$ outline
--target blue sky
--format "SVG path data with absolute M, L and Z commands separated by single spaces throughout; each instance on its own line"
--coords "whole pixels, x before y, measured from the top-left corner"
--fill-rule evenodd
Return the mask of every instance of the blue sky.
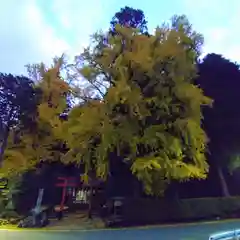
M 195 29 L 203 34 L 205 38 L 204 53 L 214 52 L 223 54 L 226 57 L 240 62 L 240 29 L 239 25 L 240 15 L 240 0 L 200 0 L 196 1 L 192 0 L 170 0 L 166 1 L 148 0 L 149 1 L 125 0 L 120 1 L 114 0 L 9 0 L 1 2 L 0 15 L 0 72 L 10 72 L 14 74 L 25 74 L 25 70 L 24 65 L 28 63 L 37 63 L 42 61 L 48 64 L 55 55 L 59 55 L 64 52 L 72 56 L 79 54 L 83 48 L 88 44 L 90 34 L 101 28 L 107 30 L 111 18 L 115 12 L 126 5 L 143 10 L 148 21 L 149 30 L 153 30 L 158 25 L 167 20 L 174 14 L 186 14 Z

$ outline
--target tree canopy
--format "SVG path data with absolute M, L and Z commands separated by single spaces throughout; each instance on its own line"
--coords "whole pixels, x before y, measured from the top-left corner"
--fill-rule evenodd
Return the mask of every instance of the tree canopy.
M 239 80 L 240 78 L 240 71 L 238 65 L 224 58 L 223 56 L 215 54 L 209 54 L 204 58 L 202 63 L 199 66 L 199 77 L 197 81 L 206 95 L 214 99 L 213 107 L 204 109 L 203 113 L 204 115 L 204 128 L 210 139 L 209 146 L 209 163 L 212 169 L 217 169 L 223 194 L 227 196 L 230 194 L 228 189 L 227 182 L 225 179 L 226 174 L 229 168 L 232 170 L 239 166 L 239 155 L 240 113 L 239 109 L 235 106 L 239 99 L 240 100 L 238 91 L 240 84 Z
M 109 174 L 109 158 L 111 152 L 116 152 L 130 167 L 132 171 L 144 184 L 147 193 L 156 193 L 153 187 L 155 183 L 163 181 L 169 182 L 171 179 L 184 180 L 192 178 L 205 178 L 208 170 L 208 165 L 205 158 L 205 152 L 207 141 L 207 137 L 201 126 L 202 115 L 201 106 L 210 104 L 211 100 L 203 95 L 202 90 L 193 84 L 196 76 L 196 65 L 195 58 L 198 53 L 194 44 L 195 40 L 189 32 L 190 24 L 180 16 L 178 25 L 176 17 L 172 26 L 164 26 L 157 28 L 155 34 L 151 36 L 141 35 L 137 29 L 116 26 L 117 35 L 109 36 L 108 44 L 103 48 L 102 54 L 93 54 L 97 51 L 85 53 L 91 60 L 89 64 L 85 64 L 81 70 L 82 74 L 90 81 L 101 77 L 101 81 L 109 82 L 109 87 L 101 100 L 91 100 L 86 103 L 76 107 L 71 111 L 66 127 L 68 131 L 67 141 L 69 148 L 68 157 L 84 163 L 87 171 L 94 166 L 98 176 L 105 177 Z
M 208 164 L 205 157 L 208 139 L 202 127 L 202 107 L 211 105 L 212 100 L 204 95 L 202 91 L 194 82 L 197 75 L 197 60 L 201 52 L 203 38 L 199 33 L 195 32 L 185 16 L 174 16 L 170 24 L 164 24 L 156 28 L 155 33 L 151 35 L 146 33 L 146 21 L 142 11 L 129 8 L 124 8 L 116 15 L 111 24 L 116 34 L 99 32 L 93 35 L 91 44 L 84 51 L 69 67 L 71 74 L 64 79 L 61 72 L 63 58 L 55 59 L 54 64 L 51 68 L 47 68 L 43 65 L 37 65 L 29 68 L 30 73 L 37 77 L 35 88 L 41 92 L 36 109 L 33 127 L 19 131 L 13 131 L 5 155 L 4 165 L 1 171 L 7 173 L 17 171 L 28 169 L 43 161 L 60 161 L 66 164 L 73 163 L 83 166 L 85 170 L 84 178 L 87 182 L 88 177 L 94 174 L 100 178 L 106 179 L 111 173 L 111 162 L 114 155 L 120 157 L 122 162 L 131 170 L 132 174 L 142 182 L 147 194 L 163 195 L 165 185 L 173 180 L 182 181 L 194 178 L 202 179 L 206 178 L 208 170 Z M 75 97 L 79 96 L 79 103 L 69 108 L 68 104 L 68 97 L 73 91 L 68 82 L 69 78 L 80 81 L 78 90 L 74 89 Z M 61 116 L 65 112 L 68 108 L 67 116 L 63 122 Z M 18 158 L 18 164 L 13 160 Z M 58 149 L 62 147 L 63 151 Z
M 116 30 L 116 25 L 120 25 L 124 27 L 128 27 L 137 29 L 142 33 L 147 33 L 148 29 L 147 25 L 147 21 L 146 19 L 143 11 L 139 9 L 136 9 L 126 6 L 123 8 L 121 8 L 119 12 L 116 12 L 112 19 L 110 23 L 110 33 L 112 34 L 117 33 Z
M 0 155 L 0 162 L 1 164 L 4 151 L 6 147 L 7 140 L 10 132 L 13 127 L 17 127 L 21 124 L 22 127 L 25 127 L 31 124 L 32 118 L 35 112 L 36 107 L 37 93 L 34 88 L 33 82 L 29 78 L 22 76 L 14 76 L 10 74 L 5 74 L 1 73 L 0 76 L 0 137 L 1 142 Z
M 56 145 L 61 145 L 62 133 L 62 121 L 60 117 L 67 107 L 67 103 L 66 96 L 70 88 L 67 83 L 63 81 L 59 74 L 59 65 L 57 62 L 52 68 L 46 69 L 41 74 L 41 78 L 35 85 L 35 87 L 40 93 L 37 104 L 35 108 L 36 113 L 31 123 L 28 127 L 23 129 L 21 125 L 18 128 L 11 132 L 11 136 L 9 140 L 8 147 L 5 152 L 5 160 L 1 172 L 7 175 L 11 175 L 17 172 L 23 172 L 43 161 L 60 161 L 61 153 L 59 149 L 55 150 Z

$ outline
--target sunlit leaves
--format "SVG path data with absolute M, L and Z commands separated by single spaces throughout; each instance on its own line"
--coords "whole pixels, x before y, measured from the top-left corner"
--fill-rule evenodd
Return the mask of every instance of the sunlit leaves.
M 96 51 L 88 49 L 88 54 L 84 53 L 84 60 L 81 72 L 90 81 L 96 80 L 101 75 L 103 81 L 109 81 L 109 87 L 101 100 L 90 101 L 74 108 L 69 116 L 67 141 L 71 153 L 75 152 L 75 161 L 84 163 L 87 171 L 94 168 L 98 176 L 105 177 L 109 172 L 109 154 L 113 151 L 131 166 L 132 173 L 143 182 L 147 193 L 155 193 L 158 183 L 163 187 L 172 179 L 181 181 L 193 178 L 205 178 L 208 170 L 208 166 L 205 157 L 207 138 L 201 127 L 201 106 L 210 104 L 211 100 L 204 96 L 201 90 L 193 84 L 196 73 L 196 64 L 194 58 L 198 53 L 199 46 L 194 46 L 198 34 L 192 31 L 191 27 L 185 17 L 173 18 L 172 25 L 159 27 L 153 36 L 142 35 L 136 30 L 119 26 L 114 26 L 118 34 L 109 37 L 108 42 Z
M 4 156 L 4 164 L 2 171 L 7 174 L 9 173 L 20 173 L 28 170 L 43 161 L 61 161 L 63 155 L 60 147 L 64 142 L 64 124 L 60 117 L 67 107 L 67 101 L 66 97 L 70 90 L 69 86 L 60 76 L 60 68 L 61 58 L 58 62 L 56 59 L 53 68 L 47 69 L 44 68 L 39 74 L 40 78 L 35 83 L 35 88 L 40 90 L 41 94 L 36 109 L 36 114 L 33 120 L 33 126 L 17 129 L 11 133 L 10 142 Z
M 210 104 L 211 100 L 204 96 L 201 90 L 193 83 L 196 76 L 196 57 L 199 53 L 201 40 L 201 36 L 194 32 L 186 18 L 182 16 L 173 18 L 172 25 L 164 25 L 158 28 L 152 36 L 143 34 L 139 30 L 117 25 L 113 27 L 117 34 L 95 34 L 91 45 L 85 49 L 82 55 L 76 58 L 75 64 L 71 67 L 74 79 L 79 81 L 78 93 L 81 100 L 79 104 L 73 107 L 69 113 L 66 121 L 61 121 L 59 116 L 66 108 L 66 96 L 71 90 L 69 86 L 59 75 L 59 67 L 56 66 L 42 73 L 42 80 L 38 82 L 38 86 L 42 91 L 42 97 L 39 105 L 36 132 L 25 136 L 31 137 L 28 146 L 33 149 L 33 154 L 28 148 L 28 156 L 34 156 L 35 161 L 57 159 L 65 163 L 74 163 L 85 167 L 84 181 L 88 181 L 90 174 L 94 173 L 105 180 L 111 171 L 110 167 L 111 153 L 121 157 L 135 176 L 142 181 L 147 193 L 159 195 L 163 193 L 165 187 L 172 179 L 181 181 L 193 178 L 205 178 L 208 168 L 205 156 L 207 137 L 201 126 L 202 117 L 201 106 Z M 65 142 L 68 151 L 64 154 L 53 153 L 52 148 L 56 141 Z

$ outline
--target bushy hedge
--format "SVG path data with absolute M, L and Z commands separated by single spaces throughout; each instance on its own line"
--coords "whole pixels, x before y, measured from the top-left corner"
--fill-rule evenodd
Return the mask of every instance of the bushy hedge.
M 240 197 L 229 197 L 227 198 L 207 198 L 187 199 L 176 201 L 159 200 L 141 199 L 126 199 L 124 203 L 124 207 L 122 212 L 123 222 L 127 224 L 150 224 L 159 223 L 182 222 L 202 220 L 209 220 L 219 218 L 226 218 L 236 216 L 240 213 Z

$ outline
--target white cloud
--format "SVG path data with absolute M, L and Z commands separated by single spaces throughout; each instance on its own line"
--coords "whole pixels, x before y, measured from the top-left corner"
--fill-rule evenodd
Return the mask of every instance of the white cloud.
M 70 48 L 67 43 L 67 42 L 57 36 L 53 28 L 46 23 L 40 10 L 37 6 L 35 0 L 21 0 L 21 5 L 15 0 L 9 0 L 1 4 L 0 27 L 0 32 L 1 36 L 0 41 L 0 72 L 10 72 L 16 74 L 24 74 L 25 70 L 24 65 L 28 63 L 33 63 L 42 61 L 49 62 L 53 56 L 60 54 Z
M 9 0 L 1 3 L 0 18 L 0 72 L 10 72 L 14 74 L 20 74 L 25 73 L 24 65 L 28 63 L 34 63 L 41 62 L 50 63 L 52 58 L 65 52 L 71 56 L 78 54 L 89 41 L 89 36 L 100 27 L 103 10 L 106 9 L 105 4 L 109 1 L 90 0 L 86 1 L 74 0 L 50 0 L 46 6 L 48 11 L 40 7 L 39 3 L 44 3 L 36 0 L 21 0 L 21 4 L 16 0 Z M 51 19 L 48 19 L 49 15 Z
M 116 0 L 90 0 L 86 1 L 76 0 L 51 0 L 47 3 L 42 0 L 21 0 L 21 4 L 16 0 L 10 0 L 1 2 L 0 15 L 0 72 L 8 72 L 20 74 L 25 72 L 24 65 L 28 63 L 44 62 L 48 64 L 55 55 L 59 55 L 65 52 L 69 55 L 73 56 L 81 52 L 82 48 L 88 44 L 90 34 L 101 28 L 106 29 L 109 23 L 110 18 L 118 9 Z M 204 34 L 205 40 L 204 52 L 213 52 L 220 53 L 227 57 L 240 62 L 240 30 L 238 26 L 240 6 L 239 0 L 232 0 L 231 5 L 228 5 L 228 1 L 224 0 L 219 5 L 219 1 L 215 0 L 209 2 L 209 0 L 202 0 L 197 3 L 190 0 L 182 0 L 184 11 L 193 25 L 195 29 Z M 42 4 L 45 4 L 44 9 Z M 154 17 L 154 21 L 157 21 Z
M 240 16 L 240 0 L 232 0 L 230 5 L 228 0 L 218 1 L 220 0 L 203 0 L 196 2 L 189 0 L 184 0 L 184 5 L 188 16 L 191 22 L 196 26 L 195 28 L 203 34 L 205 39 L 204 50 L 204 54 L 213 52 L 219 54 L 221 54 L 227 58 L 229 58 L 234 61 L 240 62 L 240 30 L 239 26 Z
M 90 0 L 86 1 L 74 0 L 52 0 L 52 8 L 54 13 L 57 17 L 59 22 L 63 28 L 71 34 L 75 38 L 72 41 L 72 47 L 69 55 L 74 55 L 80 52 L 89 42 L 89 36 L 97 30 L 101 28 L 101 25 L 104 17 L 103 13 L 107 8 L 107 4 L 111 1 L 107 0 L 102 1 L 98 0 Z
M 217 28 L 213 28 L 208 30 L 206 35 L 205 36 L 205 52 L 213 52 L 218 54 L 222 54 L 225 57 L 233 60 L 234 61 L 240 62 L 240 33 L 236 26 L 230 24 L 226 27 L 221 29 Z

